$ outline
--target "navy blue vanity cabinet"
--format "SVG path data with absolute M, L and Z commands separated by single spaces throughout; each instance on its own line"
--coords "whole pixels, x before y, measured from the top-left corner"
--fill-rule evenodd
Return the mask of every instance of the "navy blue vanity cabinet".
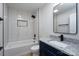
M 40 47 L 40 51 L 39 49 L 40 55 L 41 56 L 70 56 L 66 54 L 53 47 L 52 47 L 45 43 L 41 41 L 39 41 Z

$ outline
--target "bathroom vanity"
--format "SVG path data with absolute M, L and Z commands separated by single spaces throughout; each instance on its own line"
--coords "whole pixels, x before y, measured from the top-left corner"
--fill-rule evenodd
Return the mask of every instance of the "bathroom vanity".
M 70 56 L 68 54 L 64 53 L 61 51 L 53 47 L 52 47 L 41 41 L 40 42 L 40 56 Z
M 64 41 L 66 40 L 62 41 L 58 41 L 57 39 L 53 38 L 52 39 L 48 38 L 42 38 L 39 40 L 40 50 L 39 48 L 40 56 L 79 56 L 79 40 L 76 41 L 75 39 L 75 42 L 71 41 Z

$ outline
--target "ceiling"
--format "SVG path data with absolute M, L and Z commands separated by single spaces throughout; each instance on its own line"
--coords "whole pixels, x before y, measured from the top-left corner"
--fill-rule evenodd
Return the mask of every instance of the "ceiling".
M 38 9 L 39 8 L 44 7 L 42 6 L 46 5 L 46 3 L 7 3 L 7 6 L 13 8 L 23 10 L 32 12 Z

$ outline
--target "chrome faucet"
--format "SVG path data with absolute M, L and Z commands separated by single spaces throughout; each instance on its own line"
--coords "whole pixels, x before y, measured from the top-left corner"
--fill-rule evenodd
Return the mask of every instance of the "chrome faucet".
M 34 42 L 33 40 L 34 43 L 36 39 L 36 34 L 35 33 L 33 38 Z

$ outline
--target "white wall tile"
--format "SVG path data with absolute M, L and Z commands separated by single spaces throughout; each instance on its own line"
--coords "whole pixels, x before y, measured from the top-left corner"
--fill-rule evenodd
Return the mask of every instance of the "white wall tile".
M 11 8 L 9 8 L 9 42 L 15 41 L 24 40 L 32 39 L 33 37 L 33 29 L 32 25 L 33 25 L 31 21 L 32 21 L 31 17 L 31 13 L 30 13 L 26 11 L 18 10 Z M 28 26 L 26 27 L 17 27 L 18 14 L 19 15 L 21 15 L 22 19 L 23 20 L 27 20 L 28 22 Z

